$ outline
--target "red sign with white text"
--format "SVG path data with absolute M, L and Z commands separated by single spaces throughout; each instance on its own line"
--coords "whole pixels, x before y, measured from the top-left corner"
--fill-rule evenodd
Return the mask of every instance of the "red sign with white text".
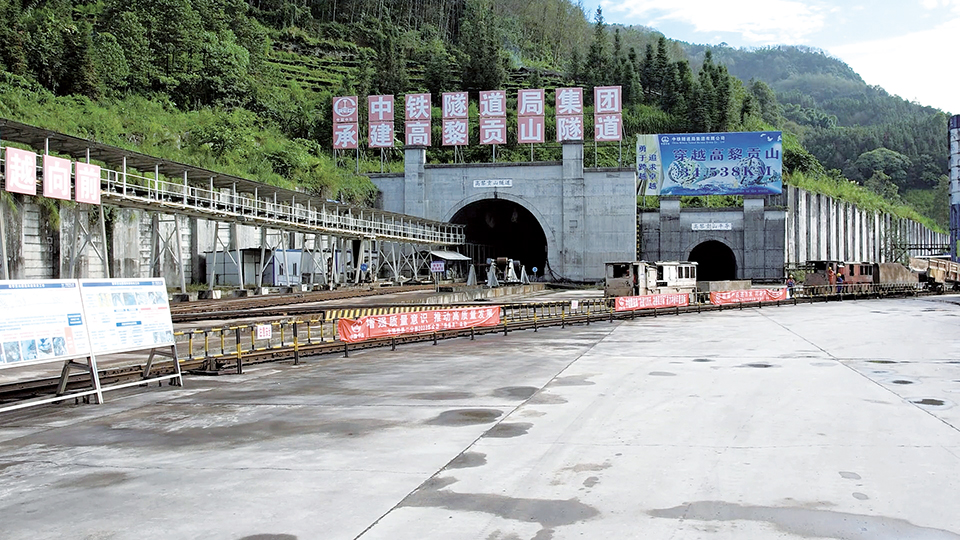
M 76 187 L 75 192 L 75 198 L 78 203 L 83 203 L 97 205 L 101 204 L 101 170 L 100 166 L 79 162 L 75 162 Z
M 381 315 L 364 316 L 356 319 L 341 318 L 338 322 L 338 331 L 341 340 L 350 343 L 370 339 L 414 333 L 429 332 L 487 326 L 497 326 L 500 322 L 500 309 L 496 307 L 466 307 L 461 308 Z
M 666 307 L 685 306 L 689 305 L 689 294 L 685 293 L 676 293 L 674 294 L 666 294 L 617 297 L 615 303 L 615 311 L 619 312 L 624 311 L 659 308 Z
M 6 147 L 5 151 L 6 191 L 16 193 L 31 195 L 37 195 L 36 178 L 36 154 L 29 151 L 10 147 Z
M 710 292 L 710 302 L 715 305 L 766 302 L 781 300 L 787 300 L 787 288 L 778 288 L 774 289 L 752 289 L 729 291 Z
M 70 160 L 47 155 L 43 155 L 43 195 L 46 197 L 67 200 L 71 200 L 71 176 L 72 164 Z

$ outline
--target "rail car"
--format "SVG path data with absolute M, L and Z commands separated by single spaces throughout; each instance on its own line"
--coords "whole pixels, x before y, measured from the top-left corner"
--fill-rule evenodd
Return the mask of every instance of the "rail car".
M 813 269 L 805 275 L 801 292 L 805 295 L 821 295 L 911 292 L 922 288 L 919 274 L 902 264 L 890 262 L 876 263 L 861 261 L 854 262 L 830 260 L 814 260 L 807 263 Z
M 928 290 L 941 293 L 945 290 L 960 291 L 960 263 L 949 260 L 949 256 L 932 256 L 930 257 L 912 257 L 909 262 L 910 269 L 918 274 L 920 280 Z
M 659 261 L 655 262 L 637 261 L 628 262 L 606 262 L 606 269 L 604 287 L 604 296 L 609 297 L 689 292 L 694 292 L 697 286 L 697 262 L 679 261 Z

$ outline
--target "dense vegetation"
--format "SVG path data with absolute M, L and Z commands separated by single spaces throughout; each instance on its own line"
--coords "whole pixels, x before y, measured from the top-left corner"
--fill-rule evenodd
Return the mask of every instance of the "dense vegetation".
M 331 153 L 330 97 L 345 94 L 398 94 L 427 90 L 437 98 L 442 91 L 530 87 L 622 85 L 626 141 L 639 133 L 782 129 L 791 135 L 785 153 L 786 178 L 810 187 L 862 184 L 883 197 L 863 204 L 884 205 L 906 199 L 942 224 L 946 198 L 932 195 L 946 184 L 945 114 L 868 87 L 849 67 L 816 51 L 787 47 L 749 51 L 720 47 L 710 49 L 673 41 L 647 28 L 607 26 L 600 10 L 589 19 L 580 6 L 567 0 L 277 0 L 51 0 L 44 2 L 0 1 L 0 115 L 14 119 L 277 184 L 299 186 L 328 197 L 361 203 L 372 202 L 375 189 L 349 165 L 337 167 Z M 430 161 L 489 161 L 491 148 L 473 145 L 461 156 L 435 145 L 429 152 Z M 632 162 L 632 144 L 598 146 L 596 165 Z M 367 152 L 361 155 L 360 172 L 399 168 L 396 155 Z M 517 145 L 512 125 L 510 144 L 497 150 L 497 160 L 530 160 L 531 148 Z M 535 159 L 557 159 L 560 147 L 548 143 L 536 148 Z M 547 141 L 552 135 L 552 110 L 547 110 Z M 593 131 L 588 110 L 586 132 Z

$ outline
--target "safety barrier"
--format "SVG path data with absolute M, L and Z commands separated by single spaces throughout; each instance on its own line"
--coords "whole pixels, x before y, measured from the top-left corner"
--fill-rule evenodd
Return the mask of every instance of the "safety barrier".
M 372 308 L 349 308 L 327 311 L 312 318 L 297 318 L 257 324 L 249 324 L 176 332 L 182 359 L 186 362 L 200 362 L 204 371 L 218 371 L 228 365 L 242 371 L 243 359 L 254 356 L 261 358 L 282 352 L 285 357 L 292 356 L 296 364 L 302 348 L 324 345 L 330 350 L 348 346 L 338 337 L 338 319 L 439 309 L 444 306 L 417 305 L 413 306 L 384 306 Z M 636 311 L 616 312 L 613 298 L 507 304 L 498 306 L 502 323 L 495 331 L 507 333 L 511 328 L 530 328 L 536 330 L 541 326 L 575 324 L 587 324 L 598 321 L 715 310 L 719 311 L 803 302 L 811 302 L 923 293 L 922 284 L 912 283 L 891 284 L 848 284 L 809 287 L 796 286 L 790 299 L 773 302 L 746 302 L 723 306 L 712 306 L 707 295 L 694 295 L 697 301 L 686 307 L 673 307 Z M 394 347 L 397 339 L 416 340 L 416 334 L 391 337 Z M 436 339 L 438 334 L 446 334 L 451 332 L 426 333 L 421 339 Z

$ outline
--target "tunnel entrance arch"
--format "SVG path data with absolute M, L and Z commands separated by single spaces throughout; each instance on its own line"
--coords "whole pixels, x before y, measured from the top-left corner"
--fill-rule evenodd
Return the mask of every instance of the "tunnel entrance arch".
M 698 263 L 697 277 L 698 281 L 720 281 L 737 279 L 737 264 L 735 255 L 731 248 L 722 242 L 715 240 L 709 240 L 699 244 L 690 252 L 689 260 Z
M 467 243 L 486 245 L 492 249 L 491 256 L 511 258 L 520 261 L 531 273 L 534 266 L 538 269 L 537 273 L 542 276 L 547 260 L 547 240 L 544 231 L 536 217 L 528 210 L 518 203 L 508 200 L 498 198 L 494 199 L 482 199 L 468 204 L 456 212 L 449 222 L 464 225 Z

